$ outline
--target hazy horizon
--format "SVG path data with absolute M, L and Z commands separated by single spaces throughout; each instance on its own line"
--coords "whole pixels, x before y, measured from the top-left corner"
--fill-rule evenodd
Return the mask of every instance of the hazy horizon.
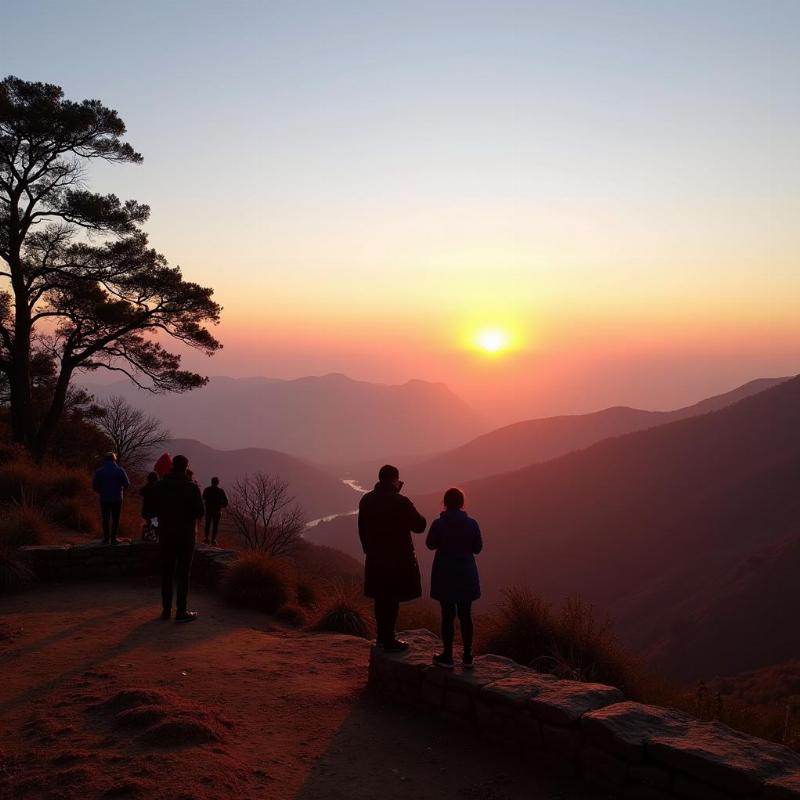
M 647 408 L 673 408 L 758 377 L 799 372 L 798 159 L 800 57 L 792 39 L 800 21 L 800 6 L 791 2 L 636 4 L 626 2 L 377 4 L 144 3 L 103 14 L 104 4 L 84 2 L 8 8 L 2 72 L 63 85 L 68 98 L 97 97 L 120 112 L 145 163 L 139 167 L 95 167 L 91 187 L 151 204 L 151 242 L 192 279 L 213 287 L 224 311 L 218 334 L 226 347 L 211 362 L 189 353 L 186 364 L 207 374 L 293 376 L 341 372 L 361 380 L 400 383 L 413 378 L 442 382 L 495 421 L 585 410 L 620 403 Z M 504 346 L 492 355 L 474 343 L 484 329 L 498 331 Z M 31 60 L 29 30 L 37 31 L 37 59 Z

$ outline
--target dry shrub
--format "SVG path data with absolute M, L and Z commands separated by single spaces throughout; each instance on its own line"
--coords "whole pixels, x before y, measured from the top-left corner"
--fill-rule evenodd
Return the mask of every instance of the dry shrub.
M 222 593 L 225 600 L 232 605 L 257 609 L 273 614 L 286 603 L 289 598 L 290 575 L 285 563 L 260 553 L 251 552 L 245 555 L 233 563 L 226 572 L 222 585 Z
M 345 584 L 336 586 L 332 589 L 330 595 L 322 601 L 318 618 L 310 629 L 317 632 L 339 633 L 368 639 L 372 637 L 372 630 L 368 605 L 357 584 Z
M 307 619 L 305 610 L 300 606 L 293 604 L 286 604 L 275 612 L 275 619 L 280 622 L 288 626 L 295 628 L 303 627 L 306 623 Z
M 76 531 L 88 533 L 95 533 L 98 529 L 97 514 L 88 514 L 84 503 L 75 498 L 67 498 L 56 503 L 49 509 L 49 517 L 52 522 L 60 526 Z
M 315 607 L 317 600 L 317 590 L 314 585 L 307 581 L 299 581 L 296 585 L 296 596 L 298 604 L 302 607 L 309 609 Z
M 426 629 L 438 635 L 441 627 L 441 611 L 438 603 L 425 599 L 419 599 L 409 603 L 401 603 L 397 626 L 399 630 L 409 630 Z
M 0 595 L 10 593 L 24 588 L 34 580 L 34 575 L 23 562 L 8 550 L 7 548 L 0 546 Z
M 39 510 L 26 504 L 4 508 L 0 521 L 0 544 L 10 549 L 23 546 L 30 546 L 47 544 L 50 540 L 50 530 L 47 520 Z
M 606 683 L 620 688 L 630 697 L 638 697 L 643 683 L 641 670 L 631 657 L 622 650 L 613 633 L 609 622 L 597 622 L 591 606 L 577 599 L 569 599 L 561 609 L 554 611 L 550 605 L 527 590 L 515 588 L 507 591 L 496 612 L 480 635 L 480 650 L 507 656 L 521 664 L 571 680 Z

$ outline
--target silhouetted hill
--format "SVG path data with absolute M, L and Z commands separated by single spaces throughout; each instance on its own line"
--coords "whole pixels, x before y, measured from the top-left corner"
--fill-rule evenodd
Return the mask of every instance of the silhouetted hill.
M 486 599 L 497 598 L 504 586 L 523 584 L 553 600 L 577 593 L 613 616 L 625 638 L 670 674 L 686 680 L 753 669 L 800 655 L 797 535 L 800 524 L 800 380 L 795 378 L 718 411 L 607 440 L 549 462 L 465 485 L 470 510 L 483 525 L 486 547 L 479 560 Z M 418 505 L 429 518 L 439 510 L 439 493 L 421 499 Z M 420 545 L 422 568 L 427 571 L 430 559 Z
M 236 478 L 259 471 L 277 474 L 289 483 L 291 492 L 296 498 L 309 519 L 351 510 L 357 505 L 360 495 L 354 490 L 340 481 L 336 476 L 310 463 L 281 452 L 256 447 L 234 450 L 217 450 L 193 439 L 174 439 L 167 444 L 168 451 L 173 455 L 181 453 L 188 457 L 196 478 L 202 486 L 206 486 L 212 476 L 219 476 L 223 486 L 228 488 Z
M 378 458 L 387 453 L 423 453 L 449 448 L 486 429 L 485 421 L 443 384 L 414 381 L 394 386 L 356 381 L 338 373 L 324 376 L 287 380 L 215 377 L 202 389 L 180 395 L 155 395 L 140 391 L 128 382 L 90 388 L 98 397 L 117 394 L 160 418 L 176 437 L 194 438 L 220 448 L 265 447 L 320 462 L 337 463 Z
M 642 410 L 624 407 L 614 407 L 583 415 L 568 415 L 523 421 L 491 431 L 457 448 L 416 463 L 405 466 L 403 471 L 408 485 L 419 491 L 437 491 L 451 485 L 499 474 L 556 458 L 572 451 L 583 449 L 604 439 L 715 411 L 779 384 L 788 378 L 754 380 L 733 390 L 681 409 L 663 412 Z M 375 464 L 357 470 L 362 479 L 373 474 Z

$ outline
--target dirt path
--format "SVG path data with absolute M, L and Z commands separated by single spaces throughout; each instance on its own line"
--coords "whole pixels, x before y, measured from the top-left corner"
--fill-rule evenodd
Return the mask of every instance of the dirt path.
M 428 800 L 576 800 L 597 796 L 569 777 L 555 775 L 543 765 L 525 763 L 446 721 L 380 703 L 364 691 L 369 643 L 349 637 L 301 635 L 272 628 L 264 615 L 227 609 L 211 594 L 195 592 L 192 600 L 202 619 L 185 627 L 158 620 L 158 588 L 152 581 L 120 584 L 98 583 L 45 587 L 1 601 L 0 613 L 0 797 L 45 800 L 127 798 L 183 800 L 297 798 L 304 800 Z

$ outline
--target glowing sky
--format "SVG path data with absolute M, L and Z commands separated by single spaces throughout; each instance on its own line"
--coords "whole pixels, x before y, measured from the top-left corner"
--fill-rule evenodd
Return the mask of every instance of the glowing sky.
M 399 382 L 412 378 L 442 380 L 498 421 L 546 413 L 587 410 L 615 403 L 667 408 L 760 376 L 800 372 L 800 149 L 800 59 L 795 39 L 800 23 L 800 3 L 721 0 L 540 2 L 106 2 L 5 3 L 0 67 L 5 74 L 60 83 L 71 98 L 97 97 L 120 111 L 145 165 L 98 169 L 93 186 L 151 203 L 151 241 L 191 277 L 214 286 L 226 312 L 219 333 L 226 350 L 201 368 L 213 374 L 292 376 L 338 371 L 363 379 Z M 510 348 L 491 357 L 469 344 L 485 328 L 507 335 Z

